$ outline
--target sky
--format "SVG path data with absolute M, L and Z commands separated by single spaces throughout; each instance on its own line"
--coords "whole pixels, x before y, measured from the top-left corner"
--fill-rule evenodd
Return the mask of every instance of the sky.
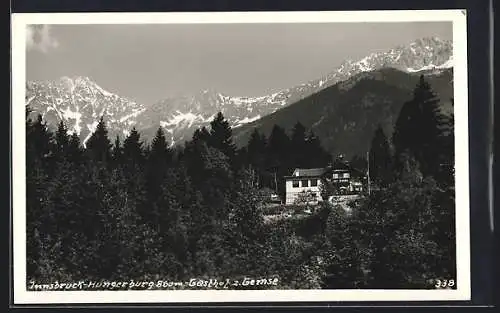
M 144 104 L 150 104 L 168 96 L 193 94 L 206 89 L 213 89 L 231 96 L 261 96 L 300 84 L 327 74 L 347 59 L 357 60 L 373 52 L 386 51 L 396 46 L 408 44 L 418 38 L 436 36 L 442 39 L 452 39 L 452 22 L 392 22 L 385 23 L 227 24 L 174 24 L 84 25 L 43 25 L 29 26 L 26 38 L 26 68 L 27 80 L 54 80 L 64 76 L 88 76 L 104 89 Z

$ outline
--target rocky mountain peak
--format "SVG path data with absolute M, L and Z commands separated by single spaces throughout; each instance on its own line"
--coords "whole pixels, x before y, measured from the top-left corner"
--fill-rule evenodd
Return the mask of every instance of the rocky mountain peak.
M 318 79 L 268 95 L 256 97 L 229 96 L 213 88 L 206 88 L 192 95 L 168 96 L 151 105 L 146 106 L 108 91 L 101 87 L 88 77 L 82 76 L 63 77 L 55 81 L 27 82 L 26 103 L 30 105 L 35 114 L 40 112 L 49 124 L 57 125 L 60 119 L 67 123 L 71 132 L 78 132 L 84 143 L 92 133 L 99 118 L 104 116 L 110 130 L 110 135 L 126 135 L 133 126 L 144 133 L 146 138 L 151 137 L 160 125 L 171 137 L 170 142 L 181 142 L 190 137 L 196 128 L 207 126 L 214 114 L 221 111 L 235 128 L 254 121 L 340 82 L 347 81 L 358 74 L 371 72 L 384 68 L 394 68 L 403 72 L 438 71 L 453 66 L 452 42 L 435 37 L 423 37 L 405 45 L 401 45 L 385 51 L 374 52 L 359 60 L 346 60 L 326 75 Z

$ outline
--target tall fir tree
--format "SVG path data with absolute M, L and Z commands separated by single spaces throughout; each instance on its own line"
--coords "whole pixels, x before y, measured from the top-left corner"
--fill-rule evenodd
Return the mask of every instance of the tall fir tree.
M 27 134 L 27 152 L 28 159 L 36 158 L 43 162 L 45 162 L 49 157 L 51 153 L 52 137 L 52 133 L 48 129 L 46 124 L 41 115 L 39 114 L 34 122 L 29 124 L 29 128 Z
M 68 147 L 67 151 L 68 159 L 72 162 L 76 164 L 80 164 L 83 160 L 84 155 L 83 154 L 83 147 L 81 146 L 80 139 L 77 133 L 73 132 L 69 139 Z
M 381 126 L 378 127 L 375 132 L 371 143 L 371 147 L 369 153 L 369 160 L 370 178 L 381 187 L 386 186 L 390 183 L 392 174 L 392 158 L 389 143 L 385 134 Z
M 121 164 L 122 162 L 122 153 L 123 155 L 121 141 L 119 136 L 117 135 L 115 138 L 115 140 L 112 149 L 112 159 L 114 164 L 117 165 Z
M 283 128 L 275 124 L 268 139 L 267 157 L 266 166 L 268 170 L 274 177 L 273 189 L 283 198 L 285 194 L 284 180 L 283 177 L 291 174 L 290 172 L 293 166 L 293 159 L 291 155 L 291 144 L 290 139 Z
M 168 144 L 162 127 L 159 127 L 152 141 L 151 146 L 151 150 L 149 156 L 150 161 L 160 166 L 165 166 L 173 161 L 173 153 L 170 149 Z
M 92 160 L 99 162 L 106 162 L 110 161 L 111 155 L 111 143 L 108 137 L 108 132 L 106 124 L 103 117 L 101 117 L 96 127 L 96 129 L 86 143 L 86 150 Z
M 259 160 L 261 156 L 265 152 L 267 144 L 267 141 L 265 136 L 259 133 L 259 131 L 255 128 L 252 133 L 249 140 L 247 147 L 248 157 L 249 163 L 256 164 L 258 164 Z
M 309 160 L 306 149 L 306 130 L 304 126 L 298 121 L 294 126 L 292 130 L 291 139 L 291 154 L 293 158 L 294 162 L 293 167 L 308 167 Z
M 264 135 L 260 134 L 257 129 L 254 129 L 249 140 L 246 151 L 246 160 L 252 184 L 254 184 L 258 186 L 263 184 L 264 175 L 265 169 L 265 164 L 267 141 Z
M 192 137 L 192 141 L 194 142 L 203 141 L 208 143 L 211 135 L 209 130 L 204 126 L 202 128 L 196 129 Z
M 269 137 L 268 144 L 268 148 L 269 154 L 274 156 L 279 159 L 282 160 L 288 157 L 291 149 L 291 144 L 290 139 L 283 128 L 275 124 Z
M 56 130 L 55 137 L 55 154 L 58 159 L 63 158 L 65 155 L 67 151 L 69 145 L 69 141 L 70 137 L 68 135 L 68 129 L 63 120 L 61 120 L 58 125 L 57 132 Z
M 188 173 L 192 180 L 195 185 L 199 185 L 203 180 L 202 174 L 203 166 L 203 162 L 201 156 L 202 152 L 206 147 L 208 143 L 199 136 L 204 128 L 199 131 L 197 130 L 193 136 L 192 140 L 185 143 L 184 149 L 182 153 L 181 161 L 187 169 Z
M 144 163 L 144 156 L 143 143 L 138 132 L 134 126 L 129 134 L 125 139 L 123 145 L 123 150 L 122 148 L 123 154 L 124 162 L 132 166 L 142 166 Z
M 331 160 L 331 155 L 322 147 L 321 142 L 319 137 L 315 135 L 315 133 L 311 130 L 307 135 L 305 142 L 305 152 L 307 156 L 307 160 L 305 160 L 306 166 L 311 168 L 316 167 L 326 167 Z
M 425 176 L 430 175 L 434 175 L 439 171 L 442 152 L 442 136 L 443 116 L 441 112 L 438 98 L 422 74 L 419 81 L 414 90 L 412 99 L 404 104 L 397 119 L 393 136 L 393 142 L 395 149 L 396 162 L 399 158 L 405 152 L 412 153 L 420 164 L 422 172 Z
M 149 152 L 146 168 L 146 172 L 147 178 L 146 182 L 148 195 L 151 206 L 159 206 L 158 202 L 163 192 L 165 178 L 172 161 L 172 154 L 169 148 L 162 128 L 160 127 L 157 131 L 155 137 L 152 141 L 150 154 Z
M 234 158 L 236 149 L 232 139 L 232 130 L 228 122 L 225 118 L 221 112 L 219 112 L 210 123 L 211 127 L 209 145 L 219 150 L 227 156 L 231 161 Z

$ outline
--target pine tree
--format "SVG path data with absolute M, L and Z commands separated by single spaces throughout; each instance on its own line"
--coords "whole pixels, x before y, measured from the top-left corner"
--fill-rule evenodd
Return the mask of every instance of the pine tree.
M 277 125 L 274 126 L 269 137 L 268 144 L 266 166 L 268 170 L 276 179 L 272 189 L 277 191 L 283 199 L 285 194 L 285 189 L 283 177 L 291 174 L 290 172 L 293 166 L 293 159 L 291 153 L 291 142 L 284 129 Z
M 294 126 L 292 130 L 292 132 L 291 139 L 292 143 L 300 144 L 303 143 L 306 137 L 306 128 L 299 122 L 297 122 Z
M 150 162 L 152 162 L 156 165 L 165 166 L 171 162 L 172 162 L 173 154 L 170 150 L 164 133 L 161 126 L 157 131 L 151 145 L 151 150 L 149 154 Z
M 376 130 L 374 136 L 372 140 L 371 146 L 369 154 L 370 168 L 370 177 L 373 181 L 381 186 L 386 186 L 390 181 L 392 173 L 392 157 L 391 157 L 389 144 L 384 132 L 380 125 Z
M 108 131 L 103 117 L 101 117 L 98 123 L 95 131 L 88 140 L 86 144 L 86 149 L 88 152 L 91 159 L 98 162 L 109 162 L 111 155 L 111 143 L 108 137 Z
M 265 157 L 267 142 L 265 136 L 260 134 L 257 129 L 254 129 L 249 140 L 246 151 L 247 160 L 246 161 L 249 166 L 250 175 L 252 183 L 261 184 L 264 176 L 265 168 Z
M 164 189 L 164 185 L 167 171 L 172 161 L 172 156 L 167 144 L 162 128 L 160 127 L 157 131 L 151 145 L 151 150 L 149 154 L 146 166 L 146 184 L 148 196 L 148 200 L 151 206 L 158 210 L 158 207 L 161 206 L 160 202 Z
M 204 125 L 202 128 L 196 129 L 192 137 L 192 141 L 194 142 L 203 141 L 207 143 L 209 142 L 211 134 L 210 133 Z
M 115 165 L 121 164 L 122 160 L 122 148 L 120 138 L 117 134 L 112 149 L 112 159 Z
M 199 185 L 203 181 L 203 177 L 202 173 L 203 169 L 202 150 L 206 149 L 207 143 L 200 139 L 193 136 L 193 140 L 185 143 L 185 147 L 183 152 L 181 161 L 185 166 L 188 172 L 189 177 L 190 177 L 195 185 Z
M 230 159 L 223 153 L 220 150 L 205 146 L 201 151 L 201 159 L 203 163 L 203 177 L 205 178 L 201 185 L 200 190 L 206 203 L 211 207 L 216 216 L 227 216 L 222 208 L 226 208 L 226 203 L 228 196 L 232 189 L 233 185 L 233 173 L 231 168 Z
M 290 139 L 287 135 L 284 129 L 277 125 L 274 126 L 269 137 L 269 142 L 268 146 L 269 154 L 277 158 L 278 160 L 282 161 L 289 156 L 291 145 Z
M 62 158 L 67 151 L 66 151 L 69 145 L 69 141 L 68 130 L 63 120 L 61 120 L 58 125 L 58 128 L 55 134 L 55 153 L 57 158 Z
M 442 132 L 443 117 L 439 105 L 439 100 L 429 84 L 421 74 L 419 82 L 414 90 L 413 99 L 404 104 L 397 119 L 393 136 L 393 143 L 395 147 L 396 160 L 398 161 L 400 155 L 406 152 L 412 153 L 420 164 L 422 172 L 425 176 L 430 175 L 434 175 L 439 171 L 442 152 L 441 138 Z
M 322 147 L 321 142 L 318 136 L 311 130 L 308 134 L 305 140 L 305 151 L 303 151 L 307 156 L 306 160 L 304 160 L 305 165 L 310 168 L 317 167 L 326 167 L 331 160 L 331 155 Z
M 186 144 L 186 149 L 183 163 L 192 182 L 194 188 L 199 191 L 207 208 L 207 214 L 211 216 L 217 213 L 224 215 L 224 208 L 228 195 L 233 187 L 233 171 L 229 163 L 229 158 L 219 150 L 209 146 L 203 142 L 190 142 Z
M 69 140 L 67 152 L 68 160 L 76 164 L 78 164 L 83 161 L 83 148 L 80 143 L 80 139 L 77 133 L 75 131 L 71 136 Z
M 247 147 L 248 153 L 248 157 L 249 163 L 256 164 L 258 164 L 259 159 L 266 149 L 267 143 L 265 136 L 260 134 L 256 128 L 255 128 L 252 133 L 249 140 Z
M 140 138 L 140 135 L 134 126 L 129 134 L 125 139 L 123 145 L 123 155 L 124 161 L 134 166 L 143 164 L 144 158 L 143 143 Z
M 309 160 L 306 149 L 306 130 L 304 126 L 298 121 L 294 126 L 292 130 L 291 141 L 291 154 L 294 161 L 294 167 L 308 167 Z
M 220 111 L 214 118 L 212 122 L 210 123 L 211 127 L 209 144 L 210 146 L 219 150 L 225 154 L 232 161 L 234 157 L 236 148 L 232 140 L 232 131 L 228 121 L 226 120 Z
M 29 129 L 27 133 L 27 152 L 28 159 L 36 158 L 43 162 L 49 158 L 51 151 L 51 145 L 52 135 L 48 129 L 40 114 L 39 114 L 34 122 L 29 125 Z

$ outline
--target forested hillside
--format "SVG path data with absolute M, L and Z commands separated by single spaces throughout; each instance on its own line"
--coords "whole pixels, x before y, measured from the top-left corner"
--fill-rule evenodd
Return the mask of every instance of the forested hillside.
M 411 99 L 413 90 L 418 81 L 421 74 L 425 74 L 426 79 L 430 82 L 440 99 L 440 108 L 448 115 L 452 112 L 451 100 L 453 96 L 452 69 L 433 71 L 429 71 L 422 73 L 408 73 L 390 68 L 384 68 L 376 71 L 361 73 L 347 80 L 327 88 L 258 120 L 235 129 L 235 142 L 239 145 L 245 145 L 254 127 L 260 132 L 268 136 L 271 132 L 274 125 L 278 125 L 290 133 L 295 124 L 299 121 L 321 138 L 321 142 L 327 151 L 335 155 L 341 153 L 350 158 L 361 155 L 365 155 L 369 149 L 371 136 L 380 124 L 386 133 L 392 133 L 395 122 L 403 103 Z
M 268 288 L 283 289 L 386 288 L 435 288 L 436 279 L 455 279 L 455 268 L 453 119 L 441 114 L 441 101 L 423 75 L 415 84 L 410 99 L 396 98 L 401 107 L 390 134 L 381 127 L 372 132 L 369 146 L 374 192 L 366 194 L 350 216 L 333 203 L 323 202 L 310 217 L 264 224 L 263 213 L 268 198 L 267 189 L 282 191 L 281 177 L 295 167 L 324 167 L 333 159 L 309 125 L 309 115 L 297 116 L 292 134 L 288 136 L 282 127 L 274 126 L 269 137 L 255 130 L 247 144 L 240 149 L 234 144 L 232 130 L 220 112 L 212 121 L 209 128 L 199 128 L 183 147 L 172 149 L 160 127 L 150 145 L 144 144 L 141 134 L 133 128 L 123 142 L 118 138 L 108 138 L 106 121 L 102 118 L 83 149 L 77 133 L 70 135 L 62 121 L 54 134 L 48 129 L 40 115 L 37 120 L 26 119 L 27 245 L 27 282 L 45 283 L 82 280 L 137 281 L 188 281 L 192 278 L 209 279 L 277 278 L 277 285 L 255 286 L 231 285 L 229 289 Z M 343 141 L 343 136 L 331 140 Z

